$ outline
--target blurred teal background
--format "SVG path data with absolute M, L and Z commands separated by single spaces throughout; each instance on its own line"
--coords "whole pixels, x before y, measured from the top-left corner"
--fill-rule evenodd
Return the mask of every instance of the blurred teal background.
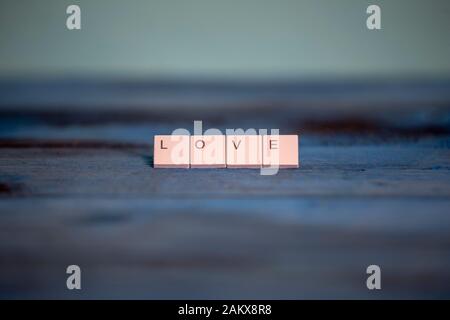
M 112 0 L 65 1 L 55 0 L 24 1 L 20 0 L 1 0 L 0 5 L 0 78 L 17 78 L 67 76 L 113 76 L 123 78 L 191 78 L 195 77 L 245 79 L 277 78 L 314 79 L 356 77 L 447 77 L 450 73 L 450 18 L 450 1 L 443 0 L 424 1 L 408 0 L 383 1 L 347 0 L 334 1 L 324 0 L 230 0 L 226 1 L 210 0 L 132 0 L 128 1 Z M 371 4 L 378 4 L 382 10 L 382 31 L 369 31 L 366 27 L 366 7 Z M 82 31 L 70 31 L 66 29 L 66 7 L 71 4 L 80 5 L 82 13 Z

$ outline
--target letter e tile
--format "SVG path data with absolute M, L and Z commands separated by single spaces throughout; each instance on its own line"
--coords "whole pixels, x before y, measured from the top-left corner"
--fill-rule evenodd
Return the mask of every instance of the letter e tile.
M 299 135 L 263 135 L 263 167 L 274 167 L 278 166 L 280 168 L 299 168 L 298 136 Z

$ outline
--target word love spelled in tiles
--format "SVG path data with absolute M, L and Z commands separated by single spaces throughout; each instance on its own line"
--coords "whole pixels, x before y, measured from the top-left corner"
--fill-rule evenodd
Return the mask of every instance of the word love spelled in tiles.
M 274 168 L 299 168 L 298 135 L 183 135 L 156 135 L 154 138 L 154 168 L 265 168 L 269 167 Z

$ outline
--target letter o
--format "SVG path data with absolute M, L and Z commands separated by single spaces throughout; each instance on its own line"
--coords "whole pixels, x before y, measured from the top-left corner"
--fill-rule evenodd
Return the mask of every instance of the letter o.
M 198 149 L 203 149 L 205 146 L 205 141 L 203 140 L 197 140 L 195 143 L 195 147 Z M 201 142 L 201 147 L 198 146 L 198 142 Z

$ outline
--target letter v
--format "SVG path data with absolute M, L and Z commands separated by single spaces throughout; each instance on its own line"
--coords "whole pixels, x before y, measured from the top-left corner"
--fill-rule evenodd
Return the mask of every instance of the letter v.
M 241 142 L 241 140 L 239 140 L 239 144 L 238 142 L 237 146 L 234 140 L 233 143 L 235 147 L 236 151 L 237 150 Z

